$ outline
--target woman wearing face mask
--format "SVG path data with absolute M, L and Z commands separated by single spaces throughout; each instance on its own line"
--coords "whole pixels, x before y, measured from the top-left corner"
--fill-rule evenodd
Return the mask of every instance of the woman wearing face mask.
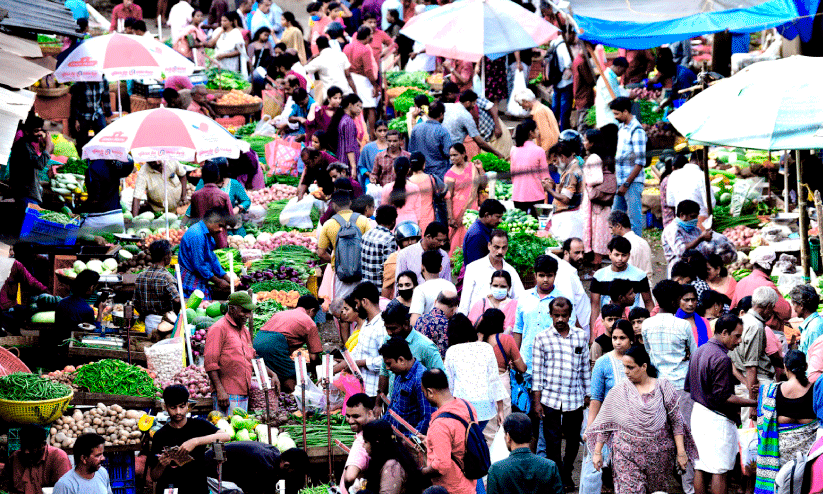
M 514 326 L 517 306 L 517 300 L 511 299 L 511 292 L 512 282 L 510 273 L 503 270 L 498 270 L 491 275 L 490 294 L 476 302 L 470 309 L 468 317 L 474 324 L 488 308 L 500 309 L 506 318 L 503 325 L 503 331 L 506 335 L 511 334 Z
M 687 320 L 691 325 L 695 340 L 698 346 L 700 346 L 708 341 L 713 335 L 713 331 L 707 320 L 696 313 L 698 303 L 697 290 L 692 285 L 682 285 L 682 293 L 680 301 L 680 307 L 675 314 L 677 318 Z
M 485 342 L 492 346 L 497 361 L 500 380 L 505 390 L 504 407 L 504 416 L 508 416 L 511 412 L 511 380 L 509 372 L 510 366 L 520 372 L 526 372 L 527 368 L 520 354 L 519 349 L 513 337 L 508 334 L 503 334 L 503 323 L 506 316 L 498 309 L 490 308 L 485 311 L 475 325 L 475 328 Z M 488 444 L 491 444 L 501 424 L 498 421 L 496 416 L 489 421 L 483 432 Z
M 412 271 L 407 270 L 399 274 L 397 280 L 398 295 L 395 299 L 407 307 L 410 307 L 414 289 L 417 287 L 418 283 L 417 275 Z
M 581 205 L 583 186 L 582 170 L 574 149 L 568 142 L 560 141 L 549 150 L 550 162 L 554 163 L 560 174 L 560 180 L 556 183 L 550 178 L 543 179 L 544 187 L 549 195 L 554 199 L 554 213 L 548 227 L 556 239 L 583 238 L 583 226 L 582 215 L 576 214 Z
M 636 335 L 630 322 L 624 319 L 619 319 L 614 324 L 611 337 L 613 349 L 599 358 L 593 366 L 591 381 L 591 398 L 587 423 L 592 424 L 596 419 L 605 398 L 614 386 L 624 380 L 626 376 L 622 359 L 626 352 L 635 342 Z M 602 487 L 602 472 L 595 469 L 591 457 L 591 451 L 587 448 L 581 471 L 580 488 L 580 493 L 600 492 Z M 608 466 L 610 455 L 609 449 L 605 445 L 602 452 L 604 465 Z

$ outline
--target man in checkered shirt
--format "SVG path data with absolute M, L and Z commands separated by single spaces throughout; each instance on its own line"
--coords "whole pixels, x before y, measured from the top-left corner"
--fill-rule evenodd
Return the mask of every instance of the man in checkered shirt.
M 583 412 L 589 401 L 591 378 L 589 360 L 588 335 L 586 331 L 569 325 L 572 312 L 572 303 L 564 297 L 558 297 L 551 302 L 549 308 L 553 325 L 536 336 L 533 348 L 533 376 L 532 399 L 534 412 L 543 422 L 543 432 L 546 444 L 546 455 L 558 465 L 566 490 L 574 486 L 572 472 L 580 443 L 578 439 L 583 419 Z M 567 438 L 565 456 L 561 457 L 561 442 L 563 435 Z
M 638 120 L 631 112 L 632 102 L 628 97 L 618 97 L 609 104 L 615 119 L 619 122 L 618 131 L 618 141 L 615 158 L 615 175 L 619 187 L 613 203 L 613 210 L 627 212 L 631 222 L 632 231 L 639 236 L 642 235 L 643 222 L 641 196 L 644 186 L 645 176 L 642 169 L 646 166 L 646 134 Z
M 365 392 L 368 396 L 373 397 L 377 396 L 380 370 L 384 362 L 379 353 L 380 348 L 386 340 L 388 336 L 384 323 L 379 305 L 380 294 L 377 286 L 369 282 L 361 282 L 355 288 L 351 295 L 355 302 L 357 312 L 360 317 L 366 321 L 360 329 L 358 343 L 351 353 L 363 376 Z M 334 370 L 337 372 L 346 366 L 342 363 Z
M 397 216 L 397 209 L 390 205 L 383 205 L 376 209 L 376 219 L 377 227 L 370 230 L 361 237 L 361 261 L 362 281 L 367 281 L 382 287 L 383 279 L 383 267 L 386 260 L 397 248 L 396 240 L 392 231 L 395 227 Z
M 146 330 L 150 334 L 159 323 L 159 319 L 167 313 L 173 311 L 175 307 L 179 306 L 180 300 L 179 292 L 173 276 L 166 269 L 171 262 L 172 252 L 170 243 L 166 240 L 156 240 L 150 244 L 149 249 L 152 264 L 144 271 L 138 275 L 135 281 L 134 307 L 143 319 L 148 318 Z

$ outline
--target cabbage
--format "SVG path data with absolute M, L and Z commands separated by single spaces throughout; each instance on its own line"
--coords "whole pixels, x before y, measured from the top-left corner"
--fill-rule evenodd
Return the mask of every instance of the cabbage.
M 287 432 L 283 432 L 278 435 L 277 442 L 275 446 L 282 452 L 286 451 L 293 448 L 297 447 L 296 443 L 294 442 Z
M 231 436 L 235 435 L 234 434 L 234 430 L 229 423 L 229 422 L 222 418 L 217 421 L 215 425 L 219 430 L 228 434 Z
M 86 265 L 83 261 L 78 260 L 76 261 L 75 261 L 72 267 L 72 269 L 76 272 L 81 272 L 86 269 Z
M 255 239 L 254 235 L 248 234 L 244 237 L 245 242 L 250 244 L 254 244 L 256 241 L 256 237 Z
M 268 434 L 268 426 L 264 424 L 260 424 L 255 427 L 254 431 L 257 436 L 259 442 L 269 443 Z M 277 435 L 277 428 L 272 428 L 273 435 Z
M 235 440 L 240 441 L 249 441 L 251 440 L 249 431 L 245 429 L 240 429 L 235 436 Z
M 112 272 L 116 272 L 118 267 L 117 261 L 113 258 L 109 258 L 103 261 L 103 265 L 108 271 Z
M 94 259 L 89 261 L 86 265 L 86 269 L 91 270 L 99 274 L 103 273 L 103 264 L 100 260 Z

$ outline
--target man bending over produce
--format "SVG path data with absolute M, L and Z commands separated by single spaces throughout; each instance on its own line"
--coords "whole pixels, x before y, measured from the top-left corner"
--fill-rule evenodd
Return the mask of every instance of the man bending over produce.
M 172 312 L 180 305 L 180 296 L 174 278 L 166 269 L 171 262 L 172 254 L 170 242 L 166 240 L 156 240 L 150 244 L 149 249 L 151 264 L 147 269 L 138 275 L 135 282 L 134 301 L 134 306 L 137 311 L 145 320 L 147 336 L 151 336 L 154 331 L 167 313 Z
M 67 347 L 60 347 L 64 340 L 72 337 L 72 332 L 77 330 L 80 323 L 95 324 L 95 318 L 94 311 L 87 301 L 95 292 L 100 276 L 97 272 L 87 269 L 78 273 L 71 286 L 71 295 L 62 299 L 58 304 L 55 311 L 54 328 L 41 336 L 41 346 L 44 350 L 52 352 L 59 361 L 55 361 L 52 365 L 58 368 L 66 364 L 62 361 L 65 356 L 64 349 Z M 97 302 L 102 305 L 105 300 L 101 299 Z
M 0 477 L 0 489 L 10 494 L 40 494 L 43 487 L 52 487 L 64 475 L 71 470 L 71 465 L 67 454 L 61 449 L 47 445 L 45 429 L 37 425 L 27 424 L 20 429 L 19 435 L 21 449 L 12 453 Z
M 53 494 L 112 494 L 109 473 L 101 465 L 105 459 L 104 455 L 105 441 L 103 437 L 95 433 L 86 433 L 77 438 L 73 446 L 75 464 L 75 468 L 64 474 L 54 486 Z
M 319 304 L 316 298 L 310 295 L 304 295 L 299 298 L 296 308 L 276 313 L 271 319 L 262 326 L 254 338 L 253 348 L 265 361 L 268 368 L 276 373 L 283 387 L 283 391 L 289 393 L 294 390 L 296 383 L 294 364 L 290 357 L 294 351 L 306 344 L 310 355 L 310 363 L 316 363 L 322 350 L 322 346 L 317 326 L 313 320 L 319 309 Z
M 216 441 L 227 442 L 232 438 L 228 433 L 221 431 L 207 420 L 186 417 L 189 411 L 189 392 L 185 386 L 177 384 L 166 387 L 163 392 L 164 408 L 171 420 L 153 435 L 151 454 L 148 461 L 157 494 L 162 494 L 164 490 L 173 487 L 177 489 L 179 494 L 200 494 L 208 492 L 205 459 L 206 446 Z M 170 448 L 177 448 L 173 453 Z
M 296 494 L 305 484 L 306 474 L 308 470 L 308 455 L 300 448 L 291 448 L 281 452 L 274 446 L 256 441 L 239 441 L 225 445 L 225 452 L 226 461 L 223 465 L 223 480 L 234 483 L 246 494 L 266 494 L 275 491 L 275 487 L 279 480 L 285 480 L 286 485 L 285 494 Z M 217 464 L 213 459 L 215 454 L 210 449 L 206 454 L 206 459 L 208 466 L 208 475 L 212 478 L 217 478 Z
M 247 411 L 249 391 L 252 377 L 252 367 L 251 362 L 255 355 L 249 331 L 244 324 L 250 320 L 252 312 L 256 307 L 247 292 L 235 292 L 228 298 L 228 313 L 211 326 L 207 334 L 204 352 L 204 366 L 216 391 L 213 395 L 214 409 L 227 415 L 237 407 Z M 279 391 L 280 384 L 277 375 L 269 369 L 268 373 L 272 380 L 272 386 Z
M 369 462 L 369 454 L 365 449 L 362 431 L 364 425 L 376 419 L 373 410 L 375 400 L 364 393 L 358 393 L 350 397 L 346 402 L 346 409 L 345 413 L 347 422 L 356 436 L 349 453 L 340 482 L 341 491 L 348 492 L 347 488 L 353 484 L 365 471 Z

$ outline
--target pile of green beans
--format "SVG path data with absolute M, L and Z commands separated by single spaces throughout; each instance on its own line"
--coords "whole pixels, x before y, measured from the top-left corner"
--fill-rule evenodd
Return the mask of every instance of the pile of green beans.
M 115 395 L 124 395 L 137 397 L 154 398 L 160 391 L 155 385 L 153 380 L 145 369 L 114 359 L 106 359 L 93 363 L 84 365 L 78 369 L 74 382 L 76 386 L 87 389 L 91 392 Z
M 0 377 L 0 399 L 15 401 L 43 401 L 61 398 L 68 396 L 72 391 L 69 386 L 29 373 L 16 372 L 9 375 Z

